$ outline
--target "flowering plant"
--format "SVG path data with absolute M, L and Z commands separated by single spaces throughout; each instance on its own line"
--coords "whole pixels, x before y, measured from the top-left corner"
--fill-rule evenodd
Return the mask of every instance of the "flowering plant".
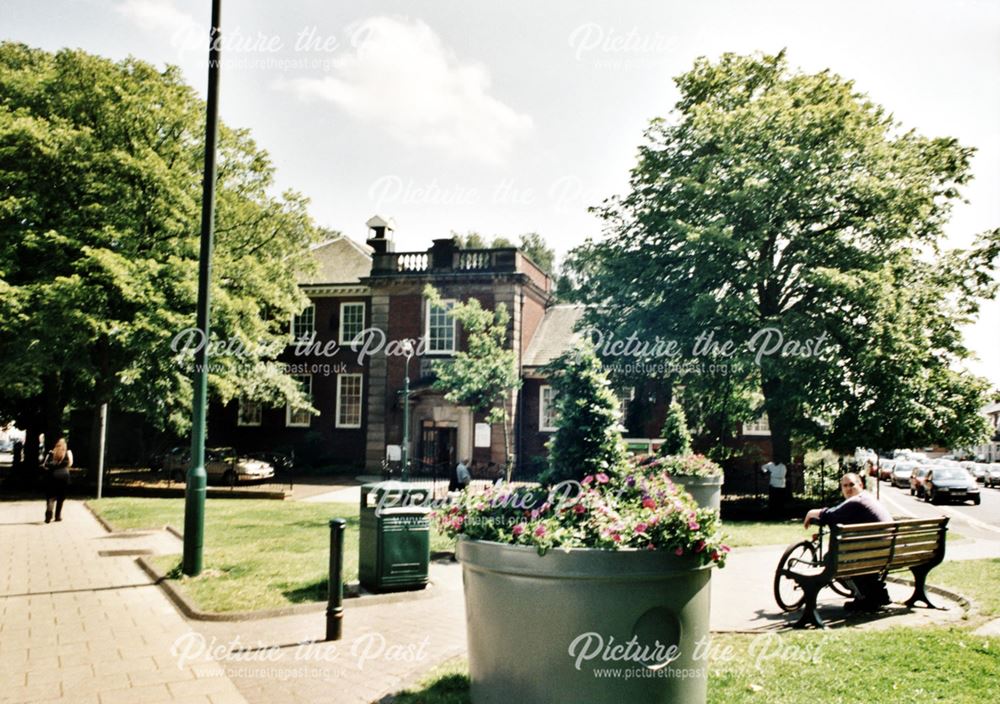
M 441 530 L 452 537 L 463 535 L 471 539 L 537 547 L 540 555 L 553 548 L 594 548 L 614 550 L 650 550 L 669 551 L 679 556 L 693 555 L 701 566 L 712 563 L 722 567 L 729 549 L 723 542 L 718 513 L 712 509 L 698 507 L 692 498 L 663 473 L 624 473 L 618 474 L 599 473 L 585 476 L 582 481 L 566 480 L 551 488 L 492 486 L 481 492 L 463 492 L 456 502 L 435 511 L 433 518 Z
M 720 465 L 700 454 L 690 454 L 688 455 L 647 455 L 634 458 L 633 462 L 637 471 L 643 474 L 651 473 L 655 474 L 664 472 L 671 476 L 722 477 L 723 471 Z

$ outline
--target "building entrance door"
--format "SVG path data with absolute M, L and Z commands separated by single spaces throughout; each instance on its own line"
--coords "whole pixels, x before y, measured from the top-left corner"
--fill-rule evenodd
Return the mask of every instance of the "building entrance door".
M 421 440 L 421 470 L 435 477 L 449 477 L 457 463 L 457 428 L 453 426 L 443 426 L 432 421 L 424 421 L 422 425 Z

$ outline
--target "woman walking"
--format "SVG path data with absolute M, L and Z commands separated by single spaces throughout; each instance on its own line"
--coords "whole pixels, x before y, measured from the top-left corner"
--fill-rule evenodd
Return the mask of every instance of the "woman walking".
M 44 479 L 46 498 L 45 522 L 50 523 L 53 517 L 53 503 L 55 521 L 61 521 L 61 514 L 69 481 L 69 469 L 73 463 L 72 453 L 68 448 L 65 438 L 60 437 L 46 456 L 43 462 Z

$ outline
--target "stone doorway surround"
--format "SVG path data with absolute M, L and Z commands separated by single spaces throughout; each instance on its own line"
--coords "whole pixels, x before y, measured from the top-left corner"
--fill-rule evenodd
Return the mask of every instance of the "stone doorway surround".
M 441 395 L 422 395 L 411 410 L 410 418 L 412 425 L 410 432 L 411 441 L 421 438 L 421 431 L 424 426 L 424 421 L 432 421 L 436 427 L 453 427 L 457 429 L 456 448 L 456 461 L 472 457 L 473 443 L 473 413 L 469 407 L 457 406 L 447 401 Z M 415 446 L 414 451 L 420 453 L 420 448 Z

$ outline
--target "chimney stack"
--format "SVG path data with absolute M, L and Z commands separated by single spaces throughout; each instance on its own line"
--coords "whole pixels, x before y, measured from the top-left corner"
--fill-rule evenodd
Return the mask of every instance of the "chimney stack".
M 376 214 L 365 223 L 369 230 L 369 237 L 366 242 L 373 249 L 376 254 L 394 252 L 395 246 L 393 235 L 395 224 L 391 218 L 384 218 Z

